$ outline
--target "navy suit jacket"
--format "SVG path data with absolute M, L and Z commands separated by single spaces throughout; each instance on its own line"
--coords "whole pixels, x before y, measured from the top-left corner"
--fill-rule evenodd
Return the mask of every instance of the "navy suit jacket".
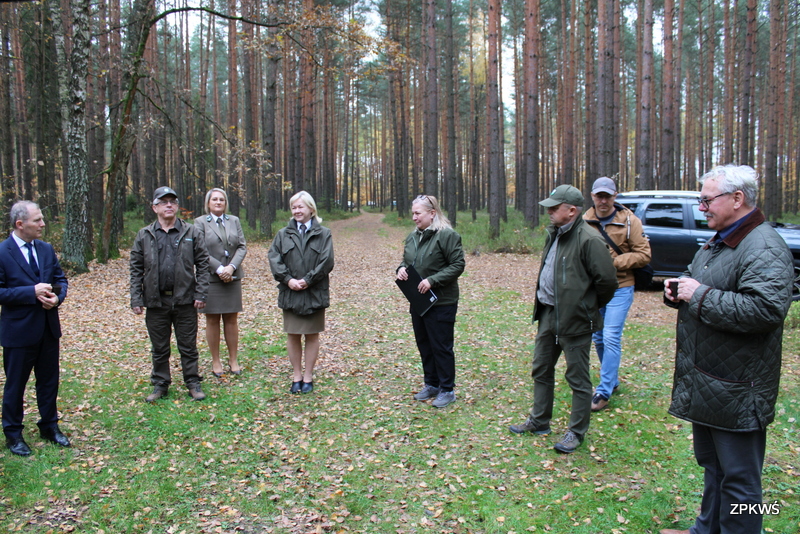
M 62 286 L 58 296 L 60 306 L 66 297 L 68 284 L 53 247 L 48 243 L 38 240 L 32 241 L 37 252 L 40 277 L 36 278 L 32 269 L 13 237 L 0 243 L 0 314 L 0 344 L 4 347 L 23 347 L 36 344 L 42 339 L 45 327 L 49 327 L 54 337 L 58 339 L 61 335 L 58 306 L 46 311 L 35 296 L 35 285 L 40 282 Z

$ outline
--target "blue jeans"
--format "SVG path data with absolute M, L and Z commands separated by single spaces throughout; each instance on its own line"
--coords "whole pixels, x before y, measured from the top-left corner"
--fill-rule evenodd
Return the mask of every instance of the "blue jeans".
M 611 398 L 614 388 L 619 385 L 618 374 L 621 358 L 621 341 L 626 317 L 634 299 L 634 287 L 630 286 L 617 289 L 611 301 L 599 311 L 604 318 L 604 329 L 593 334 L 593 339 L 601 366 L 600 375 L 600 382 L 595 392 L 601 395 L 607 399 Z

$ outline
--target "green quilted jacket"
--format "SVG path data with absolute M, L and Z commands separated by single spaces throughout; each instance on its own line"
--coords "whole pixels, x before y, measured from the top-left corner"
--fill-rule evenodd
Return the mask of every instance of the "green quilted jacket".
M 674 381 L 669 413 L 684 420 L 728 431 L 763 431 L 773 418 L 780 377 L 783 323 L 791 303 L 791 289 L 794 276 L 792 255 L 785 242 L 765 220 L 760 210 L 756 210 L 726 241 L 711 241 L 698 251 L 684 274 L 702 283 L 689 302 L 680 302 L 678 309 Z

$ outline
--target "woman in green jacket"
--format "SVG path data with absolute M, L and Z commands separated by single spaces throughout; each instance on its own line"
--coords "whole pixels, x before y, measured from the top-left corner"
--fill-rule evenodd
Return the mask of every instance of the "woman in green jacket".
M 460 235 L 454 231 L 448 219 L 441 211 L 437 200 L 434 196 L 420 195 L 412 203 L 412 216 L 417 228 L 406 238 L 403 260 L 397 271 L 397 279 L 408 280 L 407 268 L 413 265 L 422 279 L 418 287 L 419 292 L 425 294 L 432 289 L 439 300 L 422 316 L 410 309 L 416 341 L 422 361 L 425 386 L 413 397 L 421 402 L 433 398 L 433 407 L 442 408 L 455 401 L 454 327 L 459 296 L 458 277 L 464 272 L 465 262 Z
M 294 374 L 290 393 L 310 393 L 313 389 L 313 372 L 320 348 L 319 333 L 325 330 L 325 310 L 329 305 L 329 274 L 335 265 L 331 233 L 328 228 L 321 226 L 322 219 L 318 216 L 315 201 L 309 193 L 302 191 L 290 198 L 292 217 L 287 226 L 277 233 L 269 250 L 268 257 L 273 276 L 279 283 L 278 307 L 283 310 L 284 330 L 287 334 L 287 350 Z

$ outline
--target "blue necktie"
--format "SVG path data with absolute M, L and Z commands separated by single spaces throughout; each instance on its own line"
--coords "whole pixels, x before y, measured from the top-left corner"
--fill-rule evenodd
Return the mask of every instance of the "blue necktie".
M 28 249 L 29 263 L 35 275 L 38 277 L 40 276 L 39 268 L 35 257 L 33 251 L 33 243 L 26 243 L 25 245 Z

